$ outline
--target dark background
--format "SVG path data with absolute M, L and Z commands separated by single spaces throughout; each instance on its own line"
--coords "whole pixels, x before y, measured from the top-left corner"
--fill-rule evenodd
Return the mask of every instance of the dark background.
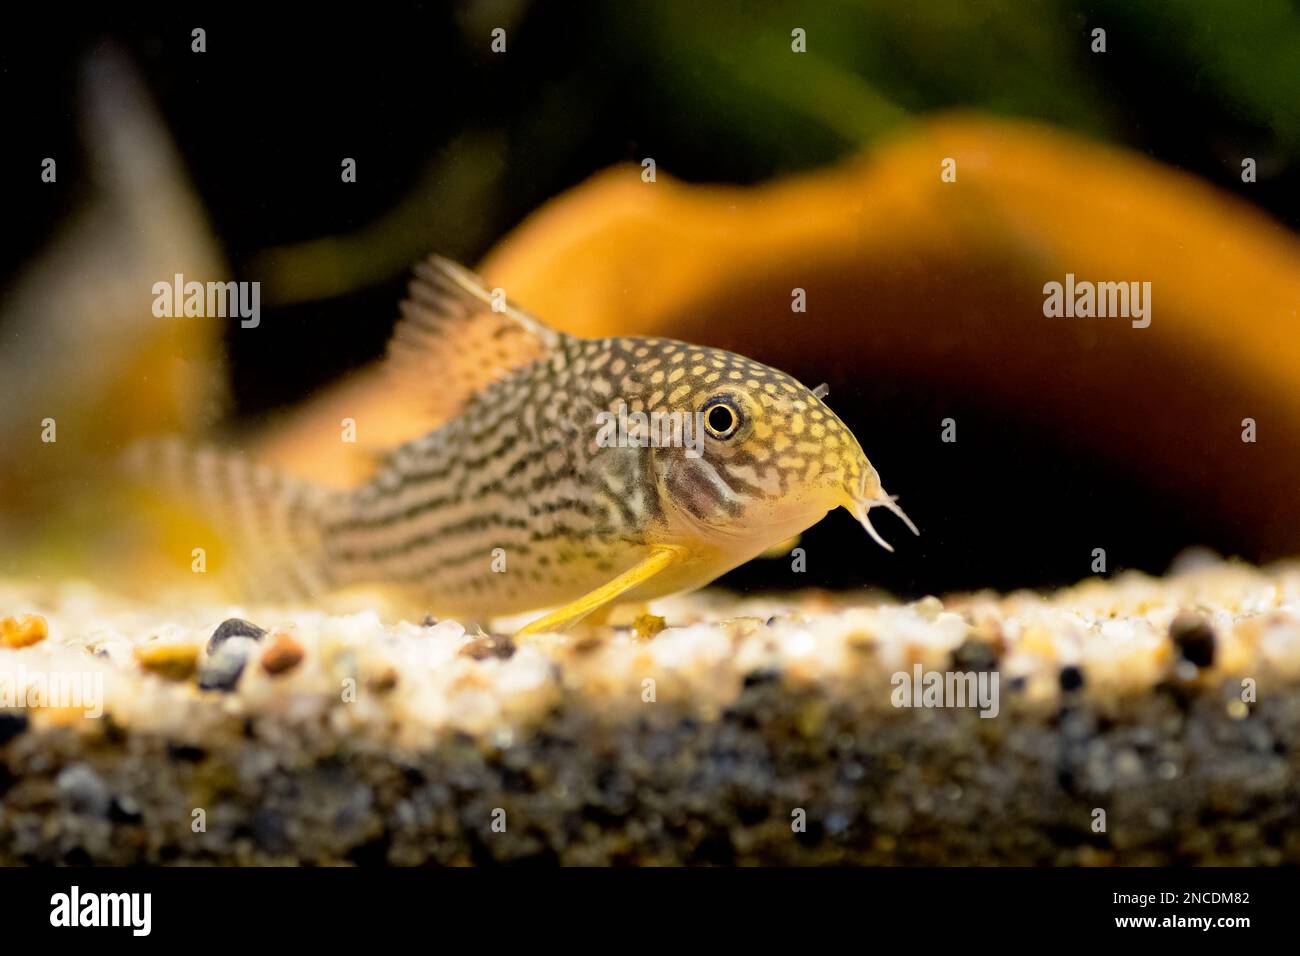
M 654 155 L 661 169 L 687 181 L 749 183 L 834 162 L 868 147 L 902 117 L 958 106 L 1036 119 L 1124 145 L 1242 195 L 1294 230 L 1300 222 L 1300 11 L 1295 3 L 1116 3 L 753 3 L 429 4 L 392 9 L 312 7 L 288 16 L 269 10 L 58 14 L 7 28 L 0 50 L 8 145 L 4 151 L 5 226 L 0 265 L 6 286 L 85 198 L 86 150 L 77 133 L 76 88 L 86 50 L 111 38 L 141 67 L 238 279 L 253 279 L 275 249 L 365 228 L 404 204 L 418 214 L 397 220 L 401 250 L 339 295 L 263 305 L 261 335 L 229 336 L 234 418 L 243 423 L 301 400 L 322 384 L 379 356 L 394 321 L 408 262 L 431 250 L 471 264 L 538 205 L 614 162 Z M 1105 545 L 1112 566 L 1162 571 L 1183 547 L 1201 543 L 1228 554 L 1243 550 L 1235 530 L 1176 510 L 1131 473 L 1118 473 L 1076 454 L 1048 429 L 1013 428 L 983 412 L 977 396 L 919 394 L 885 374 L 857 375 L 828 367 L 788 369 L 806 381 L 840 380 L 830 402 L 856 430 L 872 425 L 868 452 L 925 533 L 916 541 L 886 516 L 879 523 L 899 554 L 879 555 L 842 511 L 805 535 L 809 573 L 794 578 L 785 562 L 756 562 L 726 579 L 737 587 L 877 583 L 908 594 L 982 586 L 1048 586 L 1088 576 L 1091 548 Z M 819 54 L 852 83 L 807 90 L 782 75 L 791 24 L 806 26 Z M 55 199 L 29 173 L 35 156 L 63 156 Z M 457 176 L 483 172 L 488 185 L 469 209 L 453 200 Z M 963 424 L 958 445 L 937 443 L 934 423 L 951 414 Z M 1088 31 L 1097 24 L 1108 30 L 1108 55 L 1089 56 Z M 1237 156 L 1259 157 L 1259 183 L 1242 186 Z M 509 55 L 490 54 L 488 32 L 498 24 L 508 29 Z M 359 183 L 340 184 L 339 159 L 357 158 Z M 192 27 L 207 29 L 207 53 L 190 53 Z

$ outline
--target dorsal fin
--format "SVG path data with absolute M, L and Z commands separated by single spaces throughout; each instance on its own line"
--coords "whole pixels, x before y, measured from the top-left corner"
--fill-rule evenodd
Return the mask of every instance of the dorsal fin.
M 417 266 L 408 288 L 408 298 L 401 303 L 401 318 L 388 345 L 387 368 L 395 383 L 440 422 L 457 413 L 474 394 L 516 369 L 546 357 L 560 340 L 560 334 L 504 299 L 496 311 L 493 294 L 475 274 L 446 259 L 435 256 Z

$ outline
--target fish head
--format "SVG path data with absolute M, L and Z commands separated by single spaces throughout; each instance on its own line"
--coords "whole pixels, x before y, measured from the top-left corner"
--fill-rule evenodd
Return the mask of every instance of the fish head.
M 671 342 L 673 349 L 661 360 L 662 386 L 650 393 L 645 408 L 683 419 L 683 442 L 658 442 L 654 451 L 660 499 L 663 509 L 685 533 L 732 545 L 732 552 L 766 548 L 804 531 L 838 506 L 849 510 L 879 545 L 892 550 L 871 524 L 868 513 L 881 506 L 897 515 L 916 534 L 916 528 L 881 485 L 880 477 L 851 431 L 823 401 L 821 390 L 811 390 L 786 373 L 734 353 Z

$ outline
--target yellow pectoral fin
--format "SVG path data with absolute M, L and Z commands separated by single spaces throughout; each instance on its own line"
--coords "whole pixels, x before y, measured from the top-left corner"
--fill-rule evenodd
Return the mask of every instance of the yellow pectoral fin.
M 523 635 L 562 631 L 576 624 L 589 614 L 633 588 L 641 584 L 683 559 L 686 552 L 681 548 L 662 546 L 654 549 L 647 557 L 627 571 L 607 583 L 572 602 L 528 624 L 517 633 Z

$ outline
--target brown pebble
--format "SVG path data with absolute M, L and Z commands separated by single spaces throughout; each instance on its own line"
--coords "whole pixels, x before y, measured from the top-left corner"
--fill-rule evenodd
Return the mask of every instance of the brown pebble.
M 273 676 L 287 672 L 297 666 L 305 656 L 305 650 L 299 642 L 287 633 L 277 631 L 261 657 L 261 665 L 264 671 Z
M 9 648 L 21 648 L 33 645 L 45 639 L 48 635 L 48 626 L 46 621 L 41 615 L 23 615 L 16 618 L 7 617 L 0 621 L 0 643 Z
M 200 648 L 194 644 L 148 644 L 136 648 L 134 654 L 137 662 L 145 671 L 170 680 L 181 681 L 189 679 L 196 671 Z
M 485 635 L 474 638 L 459 649 L 459 654 L 479 660 L 492 658 L 507 659 L 513 656 L 516 648 L 511 638 L 505 635 Z

